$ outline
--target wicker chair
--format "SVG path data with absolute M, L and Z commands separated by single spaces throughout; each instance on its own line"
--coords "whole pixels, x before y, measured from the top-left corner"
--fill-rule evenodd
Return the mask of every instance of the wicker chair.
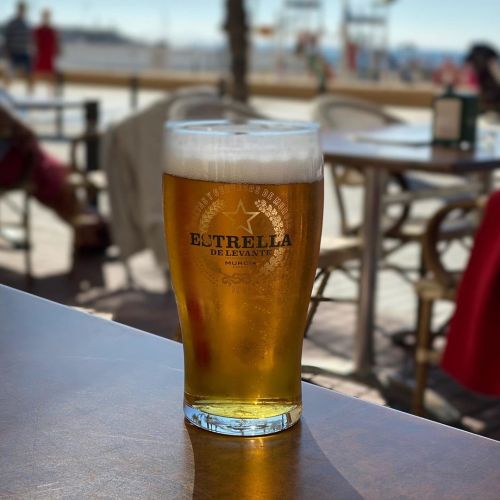
M 354 263 L 356 266 L 359 262 L 361 257 L 361 240 L 357 237 L 337 237 L 328 241 L 326 245 L 322 244 L 318 261 L 315 280 L 318 284 L 311 298 L 309 307 L 304 335 L 306 336 L 309 330 L 318 307 L 321 302 L 338 302 L 357 303 L 357 297 L 341 299 L 325 295 L 325 289 L 334 271 L 339 271 L 352 278 L 352 270 L 349 266 Z
M 432 329 L 433 307 L 437 301 L 455 302 L 457 287 L 462 269 L 450 268 L 446 261 L 446 254 L 454 242 L 469 249 L 478 221 L 483 201 L 481 197 L 476 200 L 470 200 L 451 203 L 438 210 L 428 223 L 423 240 L 423 252 L 427 275 L 416 284 L 416 290 L 420 303 L 417 328 L 417 334 L 415 354 L 415 385 L 412 404 L 412 413 L 419 415 L 424 414 L 424 399 L 428 376 L 429 365 L 438 362 L 441 354 L 433 348 L 434 341 L 438 336 L 442 335 L 445 328 Z

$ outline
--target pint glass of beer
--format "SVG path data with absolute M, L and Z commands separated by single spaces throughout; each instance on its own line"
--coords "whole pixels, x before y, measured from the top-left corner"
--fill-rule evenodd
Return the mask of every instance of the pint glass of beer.
M 185 360 L 184 412 L 187 419 L 198 427 L 224 434 L 252 436 L 274 433 L 288 428 L 299 420 L 301 413 L 301 351 L 307 311 L 317 263 L 322 225 L 323 203 L 323 165 L 317 124 L 252 120 L 244 123 L 233 123 L 229 121 L 171 122 L 166 125 L 165 175 L 163 180 L 165 229 L 171 277 L 180 319 Z

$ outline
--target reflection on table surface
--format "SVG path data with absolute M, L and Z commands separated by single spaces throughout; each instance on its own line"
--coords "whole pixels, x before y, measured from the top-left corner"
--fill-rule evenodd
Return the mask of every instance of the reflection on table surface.
M 323 498 L 329 492 L 335 492 L 335 497 L 352 499 L 363 498 L 329 460 L 311 434 L 306 421 L 303 420 L 287 431 L 273 435 L 255 438 L 242 438 L 212 434 L 185 423 L 192 449 L 195 470 L 194 475 L 193 498 L 239 498 L 243 499 L 306 498 Z

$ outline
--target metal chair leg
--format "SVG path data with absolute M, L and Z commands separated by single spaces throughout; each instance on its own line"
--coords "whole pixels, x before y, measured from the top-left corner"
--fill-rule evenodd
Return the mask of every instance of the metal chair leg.
M 129 259 L 123 259 L 122 261 L 124 268 L 125 272 L 126 284 L 127 288 L 133 289 L 136 288 L 136 283 L 133 274 L 132 269 L 128 260 Z
M 26 281 L 28 289 L 32 284 L 33 280 L 32 267 L 32 245 L 31 222 L 31 212 L 30 195 L 27 191 L 24 194 L 24 203 L 22 221 L 24 230 L 25 244 L 25 263 Z
M 316 293 L 314 297 L 311 297 L 311 302 L 308 313 L 304 333 L 304 337 L 306 337 L 314 316 L 319 305 L 323 297 L 323 293 L 326 287 L 332 271 L 326 269 L 322 269 L 321 271 L 323 275 L 319 285 Z
M 422 416 L 424 411 L 424 400 L 428 377 L 429 361 L 429 355 L 431 340 L 431 326 L 432 312 L 434 301 L 431 299 L 423 298 L 420 303 L 420 314 L 418 319 L 417 338 L 415 353 L 415 373 L 416 381 L 412 403 L 412 414 Z

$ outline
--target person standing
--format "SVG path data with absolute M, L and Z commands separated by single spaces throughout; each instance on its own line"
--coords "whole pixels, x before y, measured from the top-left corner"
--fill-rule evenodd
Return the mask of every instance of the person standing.
M 43 9 L 42 16 L 41 25 L 36 28 L 34 32 L 34 38 L 36 50 L 35 64 L 34 68 L 36 77 L 40 76 L 47 79 L 55 86 L 55 61 L 59 51 L 59 45 L 57 31 L 51 26 L 51 12 L 47 9 Z
M 5 28 L 5 49 L 8 61 L 9 67 L 7 71 L 5 81 L 7 87 L 10 82 L 11 77 L 20 74 L 26 79 L 28 91 L 31 94 L 33 85 L 32 74 L 32 49 L 33 47 L 32 32 L 26 20 L 26 4 L 22 1 L 17 4 L 16 15 L 8 22 Z

